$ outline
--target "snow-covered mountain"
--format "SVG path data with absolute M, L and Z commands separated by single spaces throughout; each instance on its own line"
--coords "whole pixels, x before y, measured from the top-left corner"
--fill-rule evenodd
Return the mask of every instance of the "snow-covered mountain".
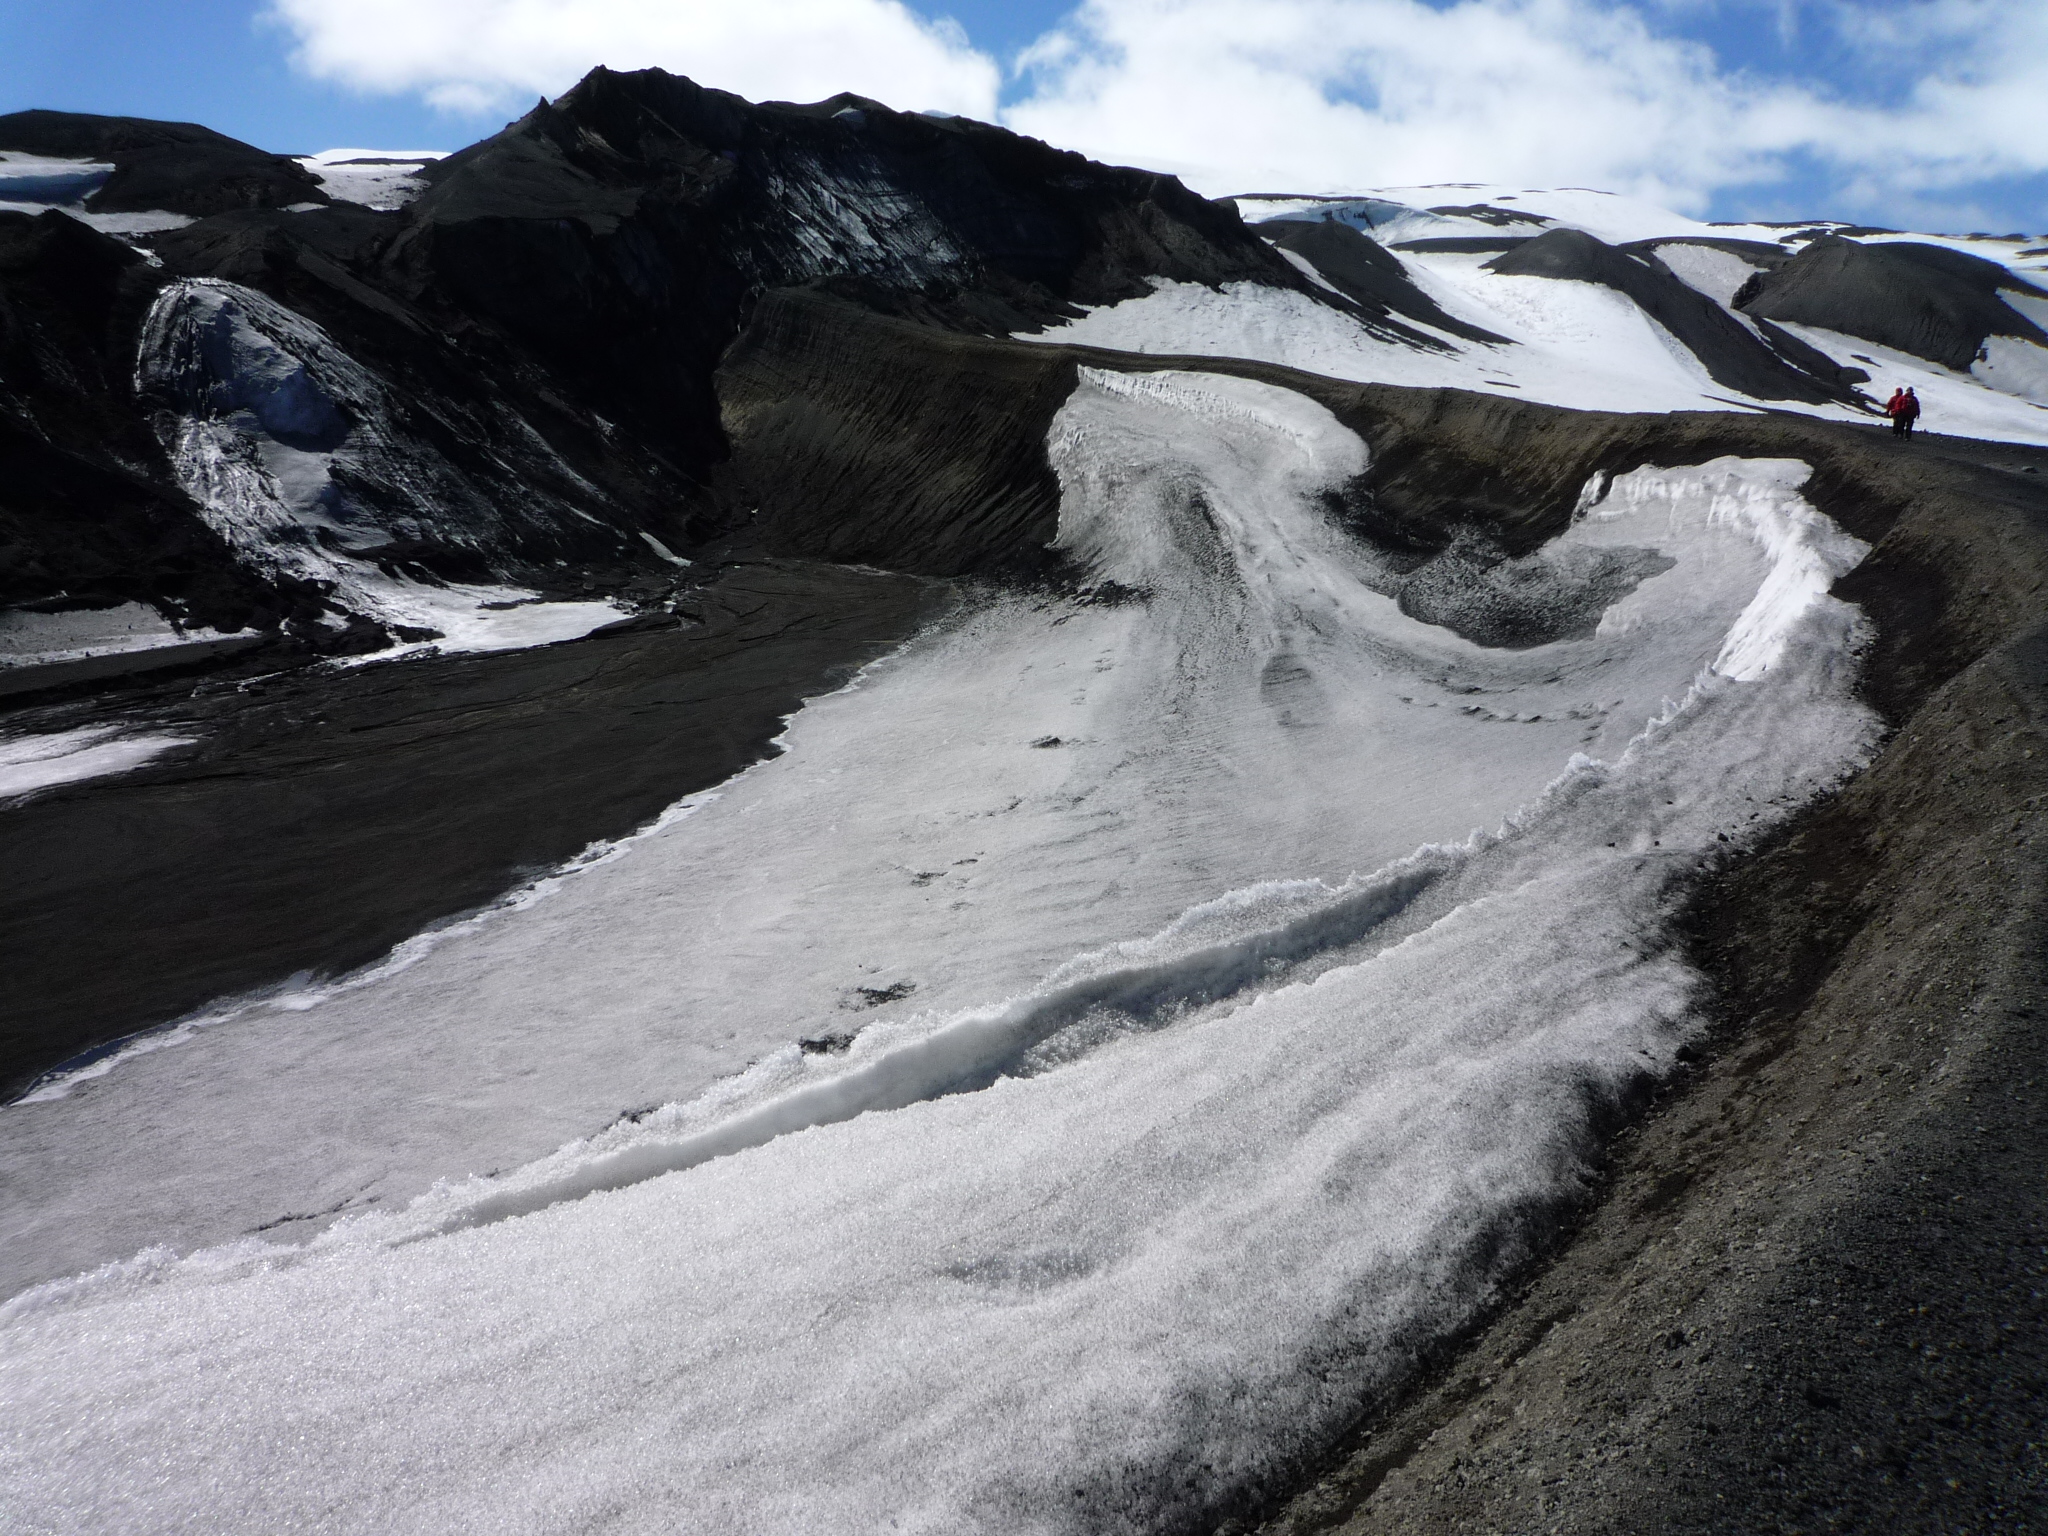
M 2040 621 L 2048 425 L 2048 245 L 1839 226 L 1710 226 L 1605 193 L 1463 186 L 1205 202 L 1169 179 L 858 99 L 758 106 L 663 75 L 598 73 L 485 142 L 447 157 L 348 150 L 286 161 L 187 127 L 35 113 L 0 119 L 0 674 L 26 721 L 0 740 L 0 836 L 130 784 L 230 783 L 205 805 L 236 815 L 238 690 L 290 672 L 316 718 L 383 658 L 392 702 L 285 778 L 335 784 L 448 712 L 497 724 L 434 658 L 474 650 L 521 715 L 598 707 L 520 653 L 630 621 L 687 639 L 745 569 L 915 583 L 927 621 L 797 713 L 752 766 L 639 825 L 587 822 L 590 847 L 351 970 L 316 963 L 191 1009 L 28 964 L 0 1134 L 0 1503 L 41 1529 L 1182 1531 L 1263 1515 L 1496 1312 L 1590 1207 L 1614 1132 L 1768 1011 L 1884 1007 L 1878 940 L 1972 871 L 1958 935 L 2013 912 L 1969 840 L 2044 788 L 2012 722 L 2041 704 L 2024 665 L 1963 713 L 1985 781 L 1934 805 L 1906 751 Z M 404 851 L 327 807 L 310 789 L 313 856 L 354 877 L 476 834 L 409 821 Z M 89 693 L 150 659 L 199 667 L 206 712 Z M 710 691 L 668 702 L 675 772 L 726 724 Z M 2006 974 L 2005 937 L 1941 940 L 1956 976 Z M 1932 438 L 1894 440 L 1875 402 L 1909 385 Z M 196 818 L 180 800 L 123 812 L 167 838 Z M 573 797 L 610 770 L 600 731 L 581 777 L 542 761 Z M 234 924 L 193 920 L 192 945 L 235 948 Z

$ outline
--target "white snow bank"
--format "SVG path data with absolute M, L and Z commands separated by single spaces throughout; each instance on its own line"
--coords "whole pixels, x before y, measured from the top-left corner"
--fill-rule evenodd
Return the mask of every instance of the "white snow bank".
M 20 1296 L 0 1316 L 0 1497 L 46 1527 L 451 1529 L 1099 1531 L 1175 1523 L 1306 1455 L 1487 1297 L 1582 1178 L 1605 1107 L 1665 1070 L 1689 1030 L 1693 986 L 1665 929 L 1676 884 L 1855 765 L 1875 723 L 1850 697 L 1858 617 L 1817 587 L 1861 552 L 1798 498 L 1802 466 L 1734 461 L 1625 476 L 1558 542 L 1585 549 L 1654 548 L 1676 563 L 1615 603 L 1592 636 L 1495 652 L 1406 617 L 1374 589 L 1377 559 L 1327 520 L 1317 495 L 1363 464 L 1363 445 L 1308 400 L 1244 380 L 1087 374 L 1048 444 L 1062 483 L 1061 541 L 1100 578 L 1151 591 L 1150 602 L 996 602 L 928 635 L 794 722 L 785 754 L 541 900 L 451 935 L 410 964 L 296 1012 L 261 1007 L 0 1121 L 15 1197 L 4 1247 L 217 1235 L 417 1190 L 423 1173 L 502 1166 L 564 1122 L 672 1100 L 501 1177 L 445 1184 L 405 1211 L 343 1223 L 296 1250 L 249 1240 L 178 1260 L 167 1248 Z
M 1377 337 L 1350 316 L 1303 294 L 1247 282 L 1226 285 L 1220 294 L 1201 285 L 1159 282 L 1150 295 L 1091 310 L 1082 318 L 1017 339 L 1078 344 L 1148 354 L 1239 357 L 1271 362 L 1335 378 L 1426 387 L 1466 388 L 1583 409 L 1641 412 L 1727 408 L 1729 392 L 1710 378 L 1697 358 L 1620 293 L 1597 285 L 1486 272 L 1471 258 L 1422 257 L 1406 264 L 1419 287 L 1452 314 L 1507 338 L 1516 345 L 1460 344 L 1444 352 L 1428 352 Z
M 231 637 L 207 627 L 175 626 L 150 607 L 138 602 L 99 609 L 76 609 L 45 613 L 0 609 L 0 670 L 135 652 Z
M 1879 400 L 1888 399 L 1895 388 L 1912 386 L 1923 405 L 1920 430 L 1991 440 L 2048 445 L 2048 407 L 2021 394 L 2032 376 L 2026 353 L 2016 354 L 2014 371 L 2001 374 L 1998 362 L 1975 364 L 1971 373 L 1961 373 L 1912 355 L 1846 334 L 1791 322 L 1778 322 L 1786 330 L 1842 361 L 1867 368 L 1873 379 L 1861 388 Z M 2017 348 L 2033 345 L 2010 338 L 1990 338 Z M 1994 360 L 2006 354 L 2003 347 L 1992 350 Z
M 1725 307 L 1730 306 L 1736 293 L 1760 268 L 1733 252 L 1701 245 L 1674 242 L 1655 246 L 1655 253 L 1675 275 L 1687 284 Z
M 2048 406 L 2048 349 L 2020 338 L 1993 336 L 1986 339 L 1982 358 L 1971 366 L 1970 374 L 1996 390 L 2019 397 L 2037 406 Z
M 116 167 L 110 162 L 95 161 L 88 158 L 60 158 L 40 156 L 20 151 L 0 151 L 0 201 L 31 204 L 41 207 L 80 203 L 107 181 Z
M 103 233 L 119 237 L 159 233 L 182 228 L 195 221 L 189 216 L 166 211 L 111 212 L 107 213 L 89 212 L 79 207 L 46 202 L 0 199 L 0 213 L 21 213 L 34 217 L 52 211 L 60 212 Z
M 628 616 L 630 611 L 611 601 L 551 601 L 525 588 L 457 583 L 435 586 L 399 577 L 363 582 L 380 618 L 437 632 L 438 639 L 405 642 L 346 661 L 350 665 L 377 663 L 426 652 L 473 653 L 523 648 L 574 640 Z
M 190 744 L 195 738 L 156 733 L 121 735 L 119 727 L 90 727 L 39 735 L 0 737 L 0 802 L 44 788 L 124 772 L 140 766 L 172 748 Z
M 446 151 L 407 151 L 346 148 L 326 150 L 300 159 L 298 163 L 317 177 L 324 191 L 333 199 L 360 204 L 374 209 L 393 210 L 404 207 L 427 188 L 418 174 L 425 166 L 445 156 Z
M 1595 284 L 1488 272 L 1475 255 L 1398 253 L 1416 285 L 1450 313 L 1510 340 L 1507 346 L 1450 341 L 1447 352 L 1426 352 L 1374 336 L 1351 317 L 1304 294 L 1247 283 L 1227 284 L 1220 293 L 1195 284 L 1159 282 L 1143 297 L 1091 310 L 1079 319 L 1016 339 L 1052 343 L 1073 343 L 1146 354 L 1238 357 L 1267 361 L 1335 378 L 1503 394 L 1573 408 L 1645 413 L 1675 410 L 1788 409 L 1825 418 L 1869 423 L 1872 417 L 1843 405 L 1744 400 L 1709 376 L 1699 359 L 1622 294 Z M 1867 369 L 1884 376 L 1866 387 L 1884 398 L 1893 382 L 1920 385 L 1933 430 L 2003 441 L 2048 442 L 2048 418 L 2020 396 L 2032 387 L 2034 355 L 2009 339 L 1972 378 L 1850 337 L 1791 324 L 1791 329 L 1845 365 L 1867 357 Z M 1678 254 L 1702 248 L 1665 245 L 1659 255 L 1687 264 L 1679 274 L 1714 298 L 1734 271 Z

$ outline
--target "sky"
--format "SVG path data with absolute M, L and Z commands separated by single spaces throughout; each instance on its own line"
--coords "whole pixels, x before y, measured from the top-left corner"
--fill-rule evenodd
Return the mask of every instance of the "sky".
M 1597 186 L 1711 218 L 1845 218 L 1925 230 L 2048 231 L 2048 0 L 1082 0 L 457 0 L 0 0 L 0 112 L 31 106 L 195 120 L 273 150 L 454 148 L 484 136 L 601 62 L 621 69 L 658 65 L 755 99 L 812 100 L 849 89 L 907 110 L 942 110 L 991 120 L 1113 162 L 1172 171 L 1209 196 L 1248 191 L 1329 192 L 1446 181 Z

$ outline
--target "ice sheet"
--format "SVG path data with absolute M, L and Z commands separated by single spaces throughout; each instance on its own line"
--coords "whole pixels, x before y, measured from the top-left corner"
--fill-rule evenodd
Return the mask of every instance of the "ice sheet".
M 179 1261 L 170 1248 L 20 1297 L 0 1320 L 0 1497 L 38 1529 L 193 1523 L 213 1529 L 1110 1531 L 1175 1523 L 1285 1471 L 1487 1297 L 1578 1185 L 1607 1106 L 1666 1068 L 1691 1027 L 1693 978 L 1672 950 L 1667 917 L 1678 884 L 1854 766 L 1875 724 L 1849 697 L 1860 621 L 1823 589 L 1863 551 L 1798 496 L 1804 466 L 1727 460 L 1594 486 L 1562 549 L 1658 551 L 1673 563 L 1613 603 L 1591 635 L 1506 652 L 1408 618 L 1384 593 L 1384 559 L 1330 522 L 1317 493 L 1360 468 L 1363 446 L 1311 401 L 1239 379 L 1088 374 L 1054 425 L 1063 543 L 1100 583 L 1093 601 L 998 599 L 957 616 L 794 720 L 784 755 L 576 876 L 359 984 L 256 1006 L 0 1120 L 13 1193 L 0 1248 L 56 1250 L 76 1269 L 162 1240 L 181 1248 L 333 1207 L 387 1209 L 285 1250 L 254 1239 Z

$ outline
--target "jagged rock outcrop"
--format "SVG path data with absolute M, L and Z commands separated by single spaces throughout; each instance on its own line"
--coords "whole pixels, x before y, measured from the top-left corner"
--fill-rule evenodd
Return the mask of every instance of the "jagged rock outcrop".
M 0 465 L 0 606 L 106 607 L 139 601 L 186 622 L 226 630 L 281 621 L 280 607 L 303 597 L 246 572 L 176 481 L 132 389 L 133 339 L 165 279 L 138 252 L 54 211 L 37 217 L 0 212 Z
M 942 332 L 988 334 L 1033 327 L 1147 291 L 1155 278 L 1214 284 L 1247 279 L 1326 296 L 1223 207 L 1153 173 L 1109 167 L 984 124 L 895 112 L 862 98 L 760 106 L 655 70 L 626 75 L 599 69 L 568 94 L 424 173 L 430 188 L 408 209 L 381 212 L 301 193 L 304 172 L 246 187 L 218 170 L 276 160 L 198 129 L 46 113 L 18 114 L 0 127 L 40 154 L 101 154 L 123 170 L 186 164 L 191 184 L 168 203 L 210 216 L 150 240 L 164 267 L 126 279 L 142 297 L 106 317 L 102 348 L 141 380 L 100 389 L 93 410 L 121 414 L 131 462 L 231 536 L 200 543 L 238 582 L 274 593 L 250 609 L 260 624 L 305 603 L 381 623 L 331 557 L 335 551 L 423 581 L 487 577 L 544 586 L 557 561 L 629 574 L 742 525 L 752 509 L 734 489 L 713 372 L 764 292 L 821 283 L 850 302 Z M 24 530 L 17 602 L 60 598 L 74 562 Z M 74 242 L 102 241 L 101 261 L 141 265 L 125 246 L 78 229 Z M 119 563 L 144 571 L 156 558 L 129 541 Z M 165 279 L 175 280 L 151 328 L 142 323 Z M 141 179 L 94 194 L 130 198 Z

